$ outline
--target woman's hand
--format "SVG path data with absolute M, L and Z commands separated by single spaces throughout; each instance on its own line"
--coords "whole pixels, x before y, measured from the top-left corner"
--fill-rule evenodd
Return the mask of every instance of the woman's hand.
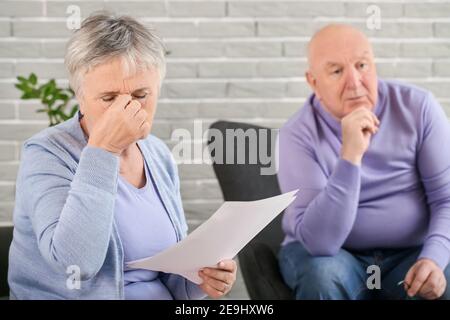
M 114 102 L 103 114 L 90 133 L 88 144 L 92 146 L 103 148 L 105 150 L 120 155 L 122 151 L 134 142 L 148 135 L 151 125 L 148 119 L 147 112 L 143 109 L 138 101 L 132 99 L 131 95 L 119 95 Z
M 224 260 L 218 263 L 217 268 L 204 268 L 199 271 L 199 275 L 203 282 L 200 287 L 207 295 L 213 298 L 219 298 L 223 296 L 228 293 L 231 289 L 236 279 L 236 274 L 237 266 L 235 260 Z

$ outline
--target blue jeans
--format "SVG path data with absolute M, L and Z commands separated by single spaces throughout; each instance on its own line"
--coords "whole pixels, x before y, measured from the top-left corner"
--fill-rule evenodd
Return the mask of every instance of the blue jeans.
M 294 291 L 296 299 L 303 300 L 319 299 L 348 300 L 387 299 L 406 299 L 407 295 L 402 285 L 398 285 L 398 282 L 403 280 L 411 266 L 415 263 L 422 247 L 414 247 L 406 249 L 379 249 L 360 251 L 350 251 L 342 248 L 335 256 L 311 256 L 299 242 L 293 242 L 281 247 L 279 254 L 280 270 L 286 284 Z M 380 268 L 381 278 L 381 289 L 369 289 L 366 282 L 373 272 L 366 272 L 368 266 L 376 265 Z M 447 267 L 444 272 L 447 280 L 447 287 L 441 299 L 450 300 L 450 267 Z

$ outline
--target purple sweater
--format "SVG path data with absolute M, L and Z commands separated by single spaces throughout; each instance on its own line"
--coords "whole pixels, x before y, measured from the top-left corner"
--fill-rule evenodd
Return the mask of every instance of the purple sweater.
M 278 178 L 282 192 L 300 189 L 296 201 L 286 210 L 283 220 L 283 228 L 286 234 L 284 244 L 299 240 L 312 255 L 335 255 L 341 247 L 355 250 L 377 248 L 401 248 L 423 245 L 419 258 L 430 258 L 443 269 L 448 265 L 450 254 L 450 128 L 446 115 L 431 93 L 416 87 L 396 82 L 379 80 L 378 99 L 374 112 L 381 121 L 379 131 L 372 137 L 370 145 L 363 158 L 361 167 L 340 158 L 340 151 L 342 140 L 340 122 L 328 113 L 312 95 L 301 109 L 280 129 L 279 142 L 279 167 Z

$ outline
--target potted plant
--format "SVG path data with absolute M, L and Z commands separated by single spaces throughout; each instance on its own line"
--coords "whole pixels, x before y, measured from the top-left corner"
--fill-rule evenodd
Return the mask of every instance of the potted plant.
M 41 102 L 44 108 L 38 109 L 37 112 L 46 112 L 49 118 L 49 126 L 53 126 L 57 124 L 65 121 L 73 116 L 78 111 L 78 104 L 70 105 L 75 94 L 71 88 L 61 88 L 57 86 L 56 81 L 52 79 L 43 84 L 39 85 L 37 76 L 32 72 L 27 78 L 22 76 L 17 77 L 18 82 L 14 86 L 22 92 L 21 99 L 40 99 Z

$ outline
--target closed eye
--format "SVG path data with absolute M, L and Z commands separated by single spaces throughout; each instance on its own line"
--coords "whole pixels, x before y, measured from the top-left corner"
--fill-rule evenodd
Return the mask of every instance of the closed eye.
M 101 101 L 108 102 L 113 102 L 111 101 L 115 100 L 116 96 L 114 95 L 110 95 L 112 96 L 105 96 L 101 98 L 103 100 Z M 136 94 L 132 96 L 136 99 L 143 99 L 147 97 L 147 93 L 143 93 L 145 94 L 136 95 Z
M 139 99 L 143 99 L 147 97 L 147 93 L 140 95 L 134 95 L 135 98 Z
M 102 100 L 105 102 L 110 102 L 114 100 L 115 98 L 115 96 L 104 96 L 106 97 L 102 97 Z

